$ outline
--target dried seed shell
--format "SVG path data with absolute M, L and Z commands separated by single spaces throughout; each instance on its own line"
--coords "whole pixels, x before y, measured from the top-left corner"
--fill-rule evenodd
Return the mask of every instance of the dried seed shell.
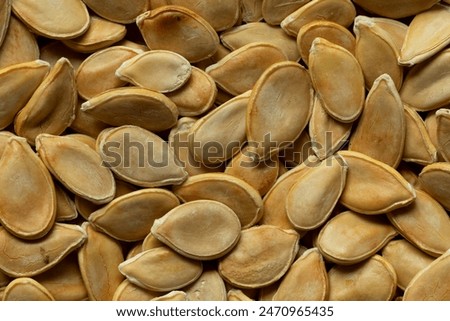
M 446 210 L 450 210 L 450 199 L 448 191 L 450 190 L 450 163 L 442 162 L 436 162 L 438 163 L 431 164 L 424 167 L 419 175 L 419 179 L 424 191 L 425 191 L 442 205 Z
M 115 0 L 107 5 L 101 0 L 83 0 L 84 3 L 93 11 L 100 16 L 108 20 L 119 23 L 126 24 L 134 22 L 137 16 L 146 11 L 149 7 L 150 2 L 146 0 Z
M 8 29 L 11 12 L 11 0 L 4 0 L 0 6 L 0 47 L 2 45 Z
M 223 280 L 220 275 L 216 270 L 210 269 L 207 270 L 205 269 L 200 277 L 193 283 L 184 289 L 186 293 L 186 301 L 227 301 L 227 291 Z
M 227 293 L 227 301 L 254 301 L 246 295 L 242 290 L 238 289 L 230 289 Z
M 149 301 L 159 296 L 161 293 L 148 290 L 136 285 L 125 279 L 117 288 L 115 292 L 112 301 Z
M 56 197 L 56 217 L 55 219 L 57 222 L 61 222 L 73 220 L 77 218 L 78 214 L 74 201 L 63 188 L 59 183 L 54 184 Z
M 311 0 L 263 0 L 262 3 L 262 9 L 261 7 L 263 17 L 265 22 L 272 25 L 279 25 L 282 21 L 282 20 L 295 11 L 309 2 Z
M 100 121 L 94 117 L 89 114 L 84 112 L 80 109 L 83 102 L 80 100 L 76 106 L 75 114 L 75 118 L 71 124 L 70 128 L 79 133 L 91 136 L 91 137 L 96 138 L 102 130 L 106 129 L 110 126 Z
M 439 1 L 437 0 L 400 0 L 395 1 L 385 0 L 354 0 L 354 2 L 369 12 L 385 17 L 396 19 L 410 16 L 415 15 L 431 7 Z
M 427 134 L 426 137 L 428 137 L 430 142 L 431 142 L 431 146 L 435 147 L 434 152 L 438 155 L 434 157 L 436 158 L 434 162 L 438 161 L 439 162 L 444 162 L 445 160 L 442 155 L 442 153 L 439 146 L 437 135 L 437 120 L 436 113 L 438 109 L 434 110 L 427 113 L 424 120 L 425 125 Z
M 182 291 L 178 291 L 174 290 L 164 295 L 151 299 L 151 301 L 187 301 L 187 295 L 186 293 Z
M 437 140 L 440 151 L 444 159 L 448 162 L 450 162 L 450 109 L 443 109 L 443 108 L 436 111 L 437 131 Z
M 42 285 L 38 282 L 33 279 L 25 277 L 21 277 L 13 280 L 7 286 L 3 295 L 3 301 L 53 301 L 55 300 L 49 291 Z

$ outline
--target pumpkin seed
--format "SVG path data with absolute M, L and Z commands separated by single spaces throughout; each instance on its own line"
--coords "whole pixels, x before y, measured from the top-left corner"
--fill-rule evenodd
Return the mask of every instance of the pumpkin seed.
M 33 279 L 25 277 L 21 277 L 13 280 L 6 286 L 5 291 L 3 297 L 3 301 L 53 301 L 55 300 L 48 290 L 38 282 Z
M 226 289 L 225 284 L 219 273 L 213 269 L 208 269 L 203 271 L 202 275 L 193 283 L 186 288 L 185 287 L 186 297 L 187 301 L 227 301 L 227 293 Z
M 406 17 L 417 14 L 431 7 L 439 1 L 435 0 L 425 0 L 427 1 L 419 0 L 403 0 L 394 2 L 387 0 L 354 0 L 354 2 L 369 12 L 386 17 L 397 19 Z
M 106 19 L 117 23 L 121 23 L 126 24 L 134 22 L 137 16 L 149 9 L 149 1 L 145 0 L 115 0 L 114 2 L 107 5 L 101 0 L 83 0 L 84 3 L 93 11 L 100 16 Z
M 164 295 L 151 299 L 151 301 L 187 301 L 187 295 L 185 292 L 181 291 L 172 291 Z
M 285 17 L 286 18 L 290 14 L 309 2 L 311 0 L 293 0 L 295 1 L 289 0 L 262 0 L 262 6 L 261 11 L 265 22 L 272 25 L 279 25 Z
M 11 0 L 7 0 L 2 2 L 2 4 L 0 4 L 0 47 L 2 45 L 8 29 L 11 12 Z
M 112 301 L 148 301 L 158 297 L 160 293 L 148 290 L 136 285 L 125 279 L 117 288 L 115 292 Z
M 442 205 L 446 210 L 450 210 L 450 198 L 448 192 L 450 185 L 450 164 L 443 162 L 436 162 L 438 163 L 431 164 L 424 167 L 420 173 L 419 178 L 421 185 L 425 191 Z
M 450 162 L 450 139 L 448 138 L 450 133 L 450 109 L 443 109 L 443 108 L 436 111 L 437 131 L 437 139 L 439 148 L 444 159 L 448 162 Z
M 59 184 L 55 182 L 54 187 L 55 187 L 56 203 L 56 216 L 55 220 L 58 222 L 63 222 L 73 220 L 77 218 L 78 214 L 74 200 L 71 197 L 65 189 Z

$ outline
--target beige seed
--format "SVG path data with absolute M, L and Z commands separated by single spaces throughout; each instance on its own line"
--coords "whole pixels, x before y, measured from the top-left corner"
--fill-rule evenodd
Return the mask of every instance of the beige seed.
M 9 283 L 5 290 L 3 297 L 3 301 L 53 301 L 55 300 L 48 290 L 38 282 L 31 278 L 21 277 L 23 278 L 18 278 Z
M 117 288 L 115 292 L 112 301 L 149 301 L 159 296 L 161 293 L 148 290 L 136 285 L 125 279 Z
M 354 0 L 354 2 L 369 12 L 386 17 L 397 19 L 415 15 L 431 7 L 439 1 L 437 0 L 400 0 L 395 1 L 385 0 Z
M 382 29 L 390 35 L 390 40 L 392 40 L 399 54 L 405 38 L 408 29 L 408 25 L 400 21 L 392 19 L 380 17 L 372 17 L 371 20 L 377 27 Z
M 163 246 L 165 245 L 150 233 L 145 237 L 145 238 L 142 243 L 142 251 L 144 251 L 159 247 Z
M 2 45 L 6 35 L 8 29 L 11 12 L 11 0 L 4 0 L 0 5 L 0 47 Z
M 225 284 L 219 273 L 214 269 L 205 269 L 200 277 L 193 283 L 184 289 L 186 293 L 186 297 L 187 301 L 227 301 L 227 293 L 226 289 Z
M 302 163 L 308 159 L 308 157 L 315 155 L 313 149 L 313 145 L 309 134 L 306 128 L 295 141 L 285 149 L 279 152 L 282 152 L 278 155 L 284 162 L 284 164 L 294 167 Z M 312 114 L 311 116 L 309 124 L 312 122 Z M 313 112 L 314 114 L 314 105 L 313 107 Z M 317 101 L 314 99 L 314 103 Z
M 74 201 L 65 189 L 59 184 L 55 183 L 56 205 L 56 216 L 55 220 L 58 222 L 62 222 L 69 221 L 76 219 L 78 215 L 77 209 Z
M 127 253 L 125 258 L 126 260 L 129 259 L 142 252 L 142 242 L 137 242 L 139 243 L 135 243 L 135 244 Z
M 1 250 L 0 261 L 0 269 L 6 274 L 15 277 L 32 277 L 48 270 L 58 263 L 71 252 L 80 247 L 86 239 L 86 234 L 79 226 L 72 224 L 55 223 L 53 229 L 45 236 L 37 240 L 29 241 L 20 239 L 13 236 L 3 228 L 0 228 L 0 246 Z
M 450 198 L 448 192 L 450 188 L 450 164 L 445 162 L 439 162 L 432 164 L 428 165 L 423 168 L 419 175 L 421 185 L 425 191 L 442 205 L 446 210 L 450 210 Z
M 70 128 L 76 131 L 76 132 L 91 136 L 91 137 L 96 138 L 102 130 L 106 129 L 110 126 L 98 120 L 94 117 L 80 110 L 83 101 L 80 100 L 76 107 L 75 114 L 75 118 L 71 124 Z
M 430 140 L 433 147 L 435 147 L 435 151 L 437 152 L 437 158 L 435 161 L 443 162 L 445 161 L 442 155 L 442 153 L 439 146 L 437 135 L 437 118 L 436 113 L 438 109 L 434 110 L 427 113 L 424 120 L 427 133 Z
M 293 0 L 295 1 L 289 0 L 262 0 L 262 14 L 264 21 L 271 25 L 279 25 L 285 17 L 286 18 L 290 14 L 309 2 L 311 0 Z
M 185 292 L 181 291 L 172 291 L 164 295 L 151 299 L 151 301 L 187 301 L 187 295 Z
M 448 162 L 450 162 L 450 142 L 449 138 L 450 132 L 450 109 L 440 109 L 436 111 L 437 133 L 437 142 L 441 153 L 444 159 Z
M 246 295 L 242 290 L 238 289 L 230 289 L 227 293 L 227 301 L 254 301 Z
M 150 2 L 146 0 L 115 0 L 107 5 L 101 0 L 83 0 L 88 7 L 97 14 L 102 17 L 108 20 L 119 23 L 126 24 L 134 22 L 137 16 L 142 13 L 148 10 Z
M 76 72 L 78 68 L 87 56 L 83 53 L 77 52 L 71 49 L 65 45 L 60 41 L 55 40 L 43 45 L 40 49 L 40 59 L 48 62 L 53 67 L 59 59 L 63 57 L 67 58 L 71 63 Z
M 0 159 L 11 137 L 18 137 L 12 133 L 8 131 L 2 130 L 4 131 L 0 131 Z
M 96 150 L 96 139 L 90 136 L 80 133 L 74 133 L 72 134 L 68 134 L 64 136 L 68 137 L 73 138 L 89 146 L 91 149 Z
M 152 291 L 163 292 L 170 291 L 184 287 L 194 282 L 200 277 L 203 269 L 201 261 L 192 260 L 178 254 L 169 248 L 165 247 L 160 247 L 145 251 L 124 262 L 119 265 L 119 269 L 122 274 L 126 276 L 129 281 L 139 286 Z
M 397 235 L 396 230 L 390 225 L 388 220 L 383 215 L 369 216 L 360 214 L 350 211 L 345 211 L 330 219 L 324 227 L 320 231 L 317 241 L 317 246 L 326 259 L 338 264 L 349 265 L 361 262 L 373 255 Z

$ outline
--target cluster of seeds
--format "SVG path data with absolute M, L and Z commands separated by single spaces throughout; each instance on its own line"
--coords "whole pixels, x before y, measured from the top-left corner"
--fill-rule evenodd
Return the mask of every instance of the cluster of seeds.
M 309 300 L 450 300 L 450 81 L 450 1 L 422 0 L 66 0 L 3 0 L 0 6 L 0 298 L 4 300 Z

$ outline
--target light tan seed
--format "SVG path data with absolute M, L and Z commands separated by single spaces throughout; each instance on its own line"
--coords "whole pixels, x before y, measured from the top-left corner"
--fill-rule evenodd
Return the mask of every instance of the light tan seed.
M 118 46 L 123 46 L 127 47 L 131 49 L 135 49 L 143 51 L 148 51 L 149 49 L 147 46 L 139 41 L 138 42 L 132 41 L 126 38 L 125 38 L 115 44 Z
M 372 256 L 398 234 L 396 230 L 390 225 L 388 220 L 383 215 L 373 216 L 369 216 L 360 214 L 350 211 L 345 211 L 330 219 L 324 227 L 320 231 L 317 241 L 317 246 L 326 259 L 338 264 L 347 265 L 358 263 Z
M 257 299 L 260 301 L 273 301 L 273 297 L 278 289 L 279 285 L 281 282 L 282 281 L 278 281 L 268 286 L 258 289 L 259 291 Z
M 283 278 L 273 298 L 274 301 L 322 301 L 327 299 L 328 293 L 328 277 L 323 258 L 317 248 L 313 248 L 308 250 L 298 259 L 293 263 Z
M 47 234 L 54 224 L 56 215 L 56 199 L 55 188 L 50 174 L 34 151 L 33 151 L 24 138 L 11 136 L 8 140 L 0 160 L 0 166 L 2 169 L 2 174 L 0 177 L 0 221 L 2 226 L 17 237 L 30 240 L 40 238 Z
M 388 261 L 379 255 L 374 255 L 373 257 L 361 263 L 350 266 L 341 266 L 337 265 L 331 268 L 328 273 L 329 283 L 329 301 L 386 301 L 391 300 L 395 297 L 396 289 L 397 277 L 394 269 Z
M 3 131 L 0 131 L 0 159 L 11 137 L 17 137 L 17 136 L 10 132 L 5 130 L 1 130 Z
M 227 293 L 226 289 L 225 284 L 219 273 L 214 269 L 205 269 L 200 277 L 193 283 L 184 289 L 186 293 L 186 297 L 187 301 L 227 301 Z
M 417 174 L 413 169 L 413 167 L 406 163 L 401 163 L 397 169 L 398 172 L 413 186 L 416 190 L 419 189 L 419 184 L 420 186 L 419 179 Z
M 84 33 L 89 28 L 90 18 L 87 9 L 83 1 L 79 0 L 62 0 L 56 6 L 52 0 L 46 0 L 37 2 L 32 0 L 14 0 L 12 3 L 12 9 L 16 16 L 22 20 L 34 33 L 50 38 L 57 39 L 67 39 L 76 37 Z
M 309 61 L 310 75 L 315 89 L 318 94 L 324 109 L 330 116 L 341 122 L 349 123 L 357 119 L 361 113 L 363 108 L 365 95 L 363 72 L 357 60 L 349 51 L 322 38 L 316 38 L 313 42 L 310 50 Z
M 236 50 L 241 47 L 254 42 L 263 42 L 270 43 L 282 50 L 288 59 L 292 61 L 296 61 L 300 58 L 295 39 L 289 36 L 278 26 L 272 26 L 266 23 L 260 22 L 252 22 L 231 28 L 220 35 L 220 39 L 225 46 L 232 50 Z
M 218 271 L 227 282 L 239 288 L 260 288 L 271 284 L 277 281 L 286 273 L 293 261 L 298 248 L 299 235 L 295 232 L 291 230 L 284 230 L 274 226 L 266 225 L 254 227 L 242 231 L 240 240 L 235 248 L 229 254 L 219 261 Z M 262 242 L 266 245 L 261 246 Z
M 25 277 L 23 277 L 12 280 L 5 289 L 3 297 L 3 301 L 53 301 L 55 300 L 49 291 L 43 286 L 38 282 L 33 279 Z
M 288 218 L 295 228 L 301 230 L 311 230 L 316 228 L 323 224 L 330 216 L 338 201 L 344 188 L 345 184 L 348 167 L 343 158 L 337 155 L 326 159 L 314 167 L 307 168 L 305 172 L 289 190 L 286 197 L 286 211 Z
M 221 43 L 220 43 L 216 52 L 210 57 L 200 61 L 194 64 L 196 67 L 204 71 L 207 67 L 218 62 L 231 52 L 231 50 L 225 46 Z
M 99 230 L 111 236 L 116 239 L 129 242 L 143 240 L 148 234 L 155 220 L 161 217 L 174 208 L 180 203 L 174 194 L 167 190 L 154 188 L 155 189 L 142 189 L 117 197 L 105 206 L 92 213 L 89 217 L 89 221 Z
M 74 200 L 71 197 L 66 191 L 59 183 L 54 184 L 55 188 L 56 198 L 56 216 L 55 220 L 58 222 L 63 222 L 73 220 L 77 218 L 78 214 Z
M 164 243 L 160 242 L 156 237 L 154 237 L 150 232 L 145 238 L 142 243 L 142 251 L 144 251 L 152 249 L 158 247 L 164 246 Z
M 378 17 L 372 17 L 371 20 L 377 27 L 382 29 L 390 35 L 390 40 L 392 40 L 399 54 L 405 38 L 408 29 L 408 25 L 400 21 L 388 18 Z
M 63 57 L 67 58 L 71 63 L 76 72 L 81 63 L 87 58 L 87 55 L 73 50 L 66 46 L 60 41 L 54 40 L 40 47 L 40 59 L 48 62 L 53 67 L 59 59 Z
M 382 249 L 382 255 L 393 267 L 397 276 L 397 283 L 398 287 L 404 290 L 416 274 L 433 262 L 436 258 L 431 257 L 420 250 L 404 239 L 392 240 Z
M 384 163 L 396 169 L 402 158 L 405 142 L 406 131 L 405 118 L 403 104 L 393 81 L 391 77 L 387 74 L 381 74 L 374 82 L 367 96 L 363 111 L 359 119 L 357 127 L 353 132 L 349 142 L 349 150 L 362 153 Z M 391 142 L 386 147 L 386 141 Z M 389 115 L 388 119 L 385 115 Z
M 191 75 L 191 65 L 184 57 L 174 52 L 166 50 L 153 50 L 141 53 L 123 63 L 116 71 L 116 76 L 121 79 L 137 86 L 164 93 L 171 92 L 183 86 L 189 79 Z
M 216 108 L 194 123 L 189 132 L 189 150 L 194 159 L 204 164 L 215 164 L 223 162 L 231 158 L 238 153 L 242 145 L 244 145 L 246 138 L 246 119 L 247 107 L 251 93 L 252 92 L 248 91 L 233 98 Z
M 151 299 L 151 301 L 187 301 L 187 294 L 183 291 L 178 291 L 174 290 L 164 295 Z
M 185 257 L 166 247 L 160 247 L 145 251 L 124 262 L 119 265 L 119 269 L 122 274 L 126 276 L 129 281 L 139 286 L 152 291 L 163 292 L 170 291 L 184 287 L 194 282 L 199 278 L 202 273 L 203 269 L 201 261 L 192 260 Z
M 444 159 L 448 162 L 450 162 L 450 109 L 443 109 L 443 108 L 436 111 L 437 131 L 437 142 L 441 153 Z
M 100 156 L 87 145 L 73 138 L 65 136 L 56 136 L 45 134 L 40 134 L 36 140 L 36 148 L 39 155 L 42 160 L 51 173 L 67 188 L 76 195 L 87 199 L 97 204 L 107 203 L 113 199 L 115 192 L 115 182 L 111 171 L 107 168 L 101 165 L 102 161 Z
M 46 133 L 55 135 L 59 135 L 69 127 L 75 117 L 75 112 L 77 97 L 74 70 L 70 62 L 65 58 L 61 58 L 56 63 L 39 86 L 35 91 L 25 106 L 19 111 L 14 120 L 14 128 L 16 133 L 21 136 L 26 138 L 29 143 L 34 145 L 36 137 L 42 133 Z
M 81 111 L 90 114 L 99 120 L 112 126 L 135 125 L 151 131 L 162 131 L 170 128 L 177 122 L 178 112 L 176 105 L 168 98 L 162 94 L 148 89 L 136 87 L 122 87 L 108 90 L 92 98 L 81 105 Z
M 71 124 L 70 128 L 75 131 L 92 137 L 96 139 L 100 132 L 110 126 L 98 120 L 94 117 L 80 110 L 81 104 L 85 101 L 79 100 L 76 106 L 75 114 L 75 118 Z
M 404 108 L 406 130 L 405 143 L 403 153 L 403 159 L 404 161 L 417 163 L 423 165 L 431 164 L 437 161 L 437 151 L 431 140 L 430 136 L 427 131 L 425 123 L 419 114 L 413 109 L 405 105 Z
M 149 9 L 150 2 L 147 0 L 115 0 L 107 5 L 101 0 L 83 0 L 88 7 L 97 14 L 102 17 L 108 20 L 115 22 L 124 24 L 128 24 L 134 22 L 137 16 Z
M 419 180 L 421 185 L 425 191 L 442 205 L 446 210 L 450 210 L 450 198 L 448 192 L 450 185 L 450 164 L 445 162 L 438 162 L 425 166 L 419 174 Z
M 249 23 L 251 22 L 255 22 L 259 21 L 263 19 L 262 12 L 262 6 L 263 0 L 241 0 L 241 19 L 245 22 Z
M 110 167 L 113 172 L 120 178 L 130 183 L 144 187 L 155 187 L 173 184 L 180 184 L 187 178 L 187 174 L 183 168 L 176 162 L 174 153 L 167 143 L 158 136 L 142 128 L 135 126 L 122 126 L 117 128 L 105 129 L 99 136 L 97 140 L 97 150 L 101 157 L 105 166 Z M 134 148 L 130 148 L 134 145 L 140 147 Z
M 429 138 L 433 147 L 435 147 L 435 149 L 437 153 L 437 158 L 436 160 L 440 162 L 444 162 L 445 160 L 442 155 L 442 153 L 439 146 L 437 135 L 437 120 L 436 113 L 438 109 L 434 110 L 427 113 L 424 120 L 427 133 L 427 135 Z
M 299 31 L 297 37 L 297 46 L 303 61 L 308 64 L 309 53 L 313 40 L 318 37 L 323 38 L 346 49 L 354 55 L 355 49 L 355 36 L 346 28 L 334 22 L 323 20 L 314 20 L 302 27 Z
M 385 17 L 396 19 L 410 16 L 415 15 L 431 7 L 439 1 L 437 0 L 402 0 L 398 1 L 382 0 L 354 0 L 354 2 L 369 12 Z
M 346 207 L 354 211 L 365 214 L 378 214 L 387 212 L 410 204 L 415 198 L 415 192 L 412 186 L 393 168 L 383 163 L 361 153 L 352 151 L 340 151 L 339 153 L 345 160 L 349 167 L 345 188 L 341 196 L 340 201 Z
M 315 94 L 313 109 L 309 124 L 309 134 L 311 138 L 311 142 L 310 145 L 316 156 L 320 159 L 324 159 L 332 155 L 342 147 L 348 140 L 350 136 L 352 127 L 352 123 L 343 123 L 336 120 L 329 115 L 324 109 L 318 96 Z
M 289 0 L 263 0 L 262 3 L 262 9 L 261 7 L 263 17 L 265 22 L 272 25 L 279 25 L 282 21 L 284 19 L 290 14 L 309 2 L 311 0 L 293 0 L 295 1 Z
M 79 226 L 72 224 L 55 223 L 53 229 L 45 236 L 37 240 L 29 241 L 20 239 L 13 236 L 4 228 L 0 228 L 0 246 L 1 250 L 0 261 L 0 268 L 5 274 L 15 277 L 32 277 L 48 270 L 58 263 L 71 252 L 80 247 L 86 239 L 86 234 Z
M 36 38 L 13 14 L 10 18 L 9 25 L 0 50 L 0 68 L 2 68 L 16 64 L 33 61 L 39 59 L 40 54 Z
M 450 294 L 449 290 L 450 282 L 450 274 L 448 273 L 450 266 L 450 250 L 447 250 L 446 252 L 421 271 L 417 273 L 415 277 L 410 282 L 405 290 L 403 298 L 404 301 L 446 301 L 450 300 Z
M 297 166 L 303 162 L 309 157 L 315 155 L 313 150 L 312 145 L 311 139 L 307 129 L 305 129 L 295 141 L 285 149 L 278 155 L 282 161 L 284 161 L 283 165 L 287 165 L 293 167 Z M 311 117 L 310 120 L 311 123 Z
M 136 285 L 125 279 L 117 288 L 115 292 L 112 301 L 149 301 L 159 296 L 161 293 L 148 290 Z
M 391 35 L 373 21 L 375 19 L 365 16 L 356 16 L 353 29 L 356 36 L 356 40 L 355 55 L 362 69 L 364 75 L 366 88 L 370 90 L 377 78 L 383 74 L 388 74 L 392 79 L 397 89 L 400 89 L 403 79 L 403 67 L 398 65 L 397 61 L 399 54 L 399 50 Z
M 260 219 L 262 215 L 262 208 L 263 206 L 261 197 L 257 191 L 251 186 L 242 180 L 223 173 L 208 173 L 197 175 L 190 177 L 182 184 L 173 188 L 174 193 L 184 202 L 190 202 L 196 200 L 208 200 L 217 201 L 226 205 L 237 215 L 243 229 L 247 228 L 257 223 Z
M 401 49 L 400 56 L 398 60 L 399 64 L 409 66 L 422 62 L 431 57 L 447 46 L 450 42 L 450 34 L 449 30 L 450 26 L 450 7 L 440 4 L 436 4 L 429 9 L 415 15 L 409 26 L 403 45 Z
M 64 135 L 67 137 L 73 138 L 89 146 L 91 149 L 96 150 L 96 139 L 90 136 L 84 134 L 78 133 L 75 133 L 71 134 Z
M 217 63 L 209 66 L 205 70 L 215 81 L 222 89 L 233 95 L 238 95 L 252 89 L 258 79 L 267 68 L 276 63 L 288 60 L 283 52 L 275 46 L 269 43 L 254 42 L 256 43 L 251 43 L 231 52 Z
M 124 38 L 126 34 L 126 26 L 106 20 L 96 16 L 90 16 L 90 25 L 86 32 L 82 35 L 73 39 L 63 40 L 63 43 L 70 48 L 78 52 L 85 53 L 91 53 L 108 47 Z
M 255 158 L 262 160 L 266 159 L 273 153 L 281 149 L 285 148 L 299 137 L 309 120 L 312 112 L 314 93 L 310 78 L 308 72 L 303 67 L 296 63 L 292 62 L 281 62 L 271 65 L 261 76 L 256 83 L 253 89 L 248 103 L 246 120 L 247 124 L 246 128 L 249 145 L 255 153 Z M 267 138 L 271 144 L 266 144 Z
M 230 289 L 227 293 L 227 301 L 254 301 L 246 295 L 242 290 L 238 289 Z
M 90 223 L 85 222 L 82 226 L 87 236 L 87 240 L 78 251 L 78 260 L 82 278 L 87 290 L 89 299 L 97 301 L 107 301 L 112 300 L 114 294 L 117 288 L 124 278 L 117 268 L 124 260 L 122 249 L 120 243 L 106 235 L 95 230 Z
M 219 258 L 231 251 L 238 241 L 240 236 L 241 226 L 239 219 L 235 213 L 227 206 L 219 202 L 208 200 L 199 200 L 186 203 L 176 207 L 160 218 L 156 219 L 151 229 L 151 234 L 159 240 L 180 254 L 189 258 L 200 260 L 210 260 Z
M 171 5 L 161 7 L 144 13 L 137 18 L 137 25 L 148 47 L 152 50 L 161 49 L 173 51 L 182 55 L 191 63 L 197 62 L 210 57 L 217 51 L 219 44 L 219 39 L 217 34 L 210 24 L 200 16 L 194 12 L 184 7 Z
M 353 3 L 349 0 L 312 0 L 289 15 L 281 22 L 281 26 L 287 34 L 296 37 L 301 27 L 314 20 L 326 20 L 335 22 L 347 28 L 353 21 L 356 15 L 356 11 Z

